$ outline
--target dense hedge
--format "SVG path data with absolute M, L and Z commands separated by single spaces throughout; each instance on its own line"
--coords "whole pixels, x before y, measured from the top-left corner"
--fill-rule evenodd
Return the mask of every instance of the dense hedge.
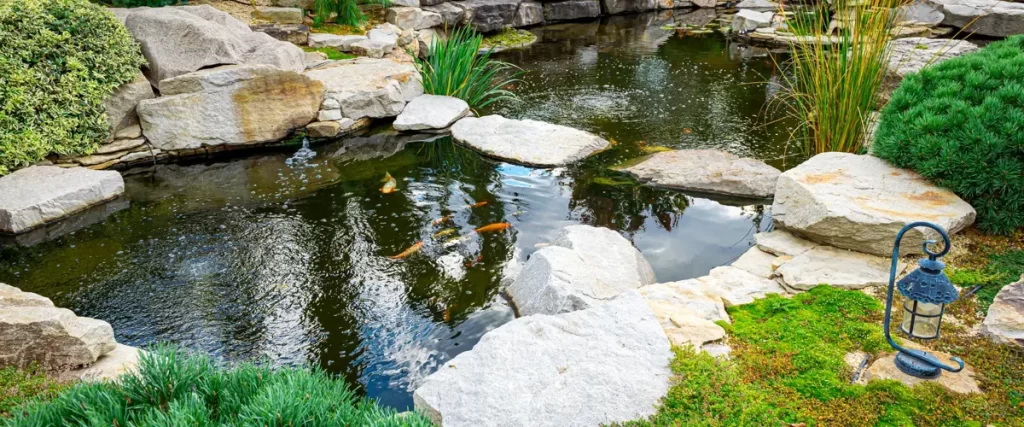
M 174 347 L 160 347 L 142 356 L 138 372 L 122 377 L 118 382 L 84 383 L 67 389 L 54 398 L 37 400 L 12 411 L 14 416 L 7 420 L 0 420 L 0 425 L 12 426 L 308 426 L 430 427 L 430 421 L 416 414 L 402 415 L 355 396 L 342 379 L 331 377 L 321 371 L 293 368 L 276 369 L 248 364 L 229 369 L 219 368 L 206 356 L 187 353 Z
M 875 154 L 895 165 L 912 169 L 936 183 L 950 189 L 968 201 L 978 212 L 978 226 L 987 232 L 1006 234 L 1024 226 L 1024 36 L 1016 36 L 992 44 L 977 52 L 942 62 L 907 77 L 895 92 L 882 114 L 872 149 Z
M 51 152 L 62 154 L 84 154 L 94 150 L 99 142 L 105 139 L 109 130 L 102 101 L 120 85 L 133 80 L 144 61 L 138 45 L 120 22 L 102 7 L 83 0 L 0 0 L 0 175 L 38 161 Z

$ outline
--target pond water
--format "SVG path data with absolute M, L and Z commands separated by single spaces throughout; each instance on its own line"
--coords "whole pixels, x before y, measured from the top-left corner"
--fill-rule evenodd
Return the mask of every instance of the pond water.
M 120 342 L 138 346 L 168 341 L 209 353 L 227 362 L 260 358 L 279 365 L 308 363 L 343 376 L 362 393 L 399 409 L 411 408 L 414 386 L 452 356 L 471 348 L 482 334 L 514 318 L 500 294 L 502 271 L 517 258 L 524 260 L 565 225 L 581 223 L 617 229 L 643 252 L 662 282 L 696 277 L 741 255 L 751 244 L 751 237 L 771 224 L 767 206 L 729 203 L 635 185 L 607 167 L 642 154 L 633 141 L 676 147 L 721 148 L 786 167 L 785 124 L 763 125 L 762 111 L 771 92 L 772 60 L 750 57 L 718 36 L 684 37 L 660 28 L 665 18 L 652 13 L 536 29 L 542 40 L 531 48 L 499 55 L 527 71 L 518 89 L 523 102 L 495 107 L 491 111 L 518 118 L 534 118 L 574 126 L 621 142 L 615 148 L 569 168 L 533 169 L 490 160 L 455 145 L 450 138 L 380 131 L 311 148 L 317 153 L 304 160 L 291 158 L 298 147 L 203 163 L 153 166 L 125 171 L 127 202 L 103 221 L 40 244 L 0 247 L 0 281 L 46 296 L 79 314 L 110 321 Z M 472 229 L 505 220 L 513 226 L 504 232 L 477 234 Z M 398 192 L 383 194 L 380 190 L 385 172 L 397 178 Z M 400 261 L 389 258 L 423 241 L 422 250 Z

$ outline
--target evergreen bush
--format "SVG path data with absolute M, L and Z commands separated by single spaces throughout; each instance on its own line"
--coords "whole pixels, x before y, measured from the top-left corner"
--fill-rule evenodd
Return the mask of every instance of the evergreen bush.
M 102 7 L 84 0 L 0 0 L 0 175 L 38 161 L 51 152 L 68 155 L 88 154 L 106 137 L 109 129 L 102 101 L 119 86 L 134 79 L 144 61 L 139 47 L 127 30 L 113 15 Z
M 948 188 L 970 203 L 978 211 L 978 226 L 986 232 L 1006 234 L 1024 226 L 1024 36 L 1016 36 L 992 44 L 977 52 L 942 62 L 905 78 L 883 111 L 872 149 L 875 154 L 896 166 L 912 169 L 941 186 Z

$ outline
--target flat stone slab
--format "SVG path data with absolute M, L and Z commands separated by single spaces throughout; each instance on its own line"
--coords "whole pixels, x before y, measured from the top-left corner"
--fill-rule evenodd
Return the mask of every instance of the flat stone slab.
M 890 42 L 890 52 L 888 74 L 896 76 L 900 79 L 911 73 L 918 72 L 926 66 L 935 64 L 945 60 L 979 50 L 978 46 L 966 40 L 938 39 L 920 37 L 899 38 Z
M 310 47 L 318 48 L 321 47 L 333 47 L 340 51 L 345 52 L 351 51 L 351 46 L 355 43 L 367 40 L 367 37 L 362 35 L 337 35 L 326 33 L 310 33 L 308 37 L 308 43 Z
M 498 115 L 492 115 L 481 117 L 467 117 L 460 120 L 452 127 L 453 136 L 455 140 L 491 157 L 524 165 L 544 167 L 562 166 L 584 158 L 609 146 L 608 141 L 590 133 L 568 127 L 532 120 L 511 120 Z
M 869 287 L 882 287 L 888 284 L 891 259 L 821 245 L 795 257 L 777 268 L 775 272 L 787 287 L 797 290 L 804 291 L 823 284 L 845 289 L 861 289 Z
M 651 186 L 736 197 L 756 199 L 770 199 L 774 194 L 776 182 L 781 172 L 777 169 L 755 159 L 741 158 L 730 153 L 714 150 L 680 150 L 656 153 L 640 163 L 622 170 L 635 176 L 642 182 Z
M 992 0 L 926 0 L 926 3 L 932 5 L 941 10 L 944 15 L 942 25 L 963 28 L 966 34 L 972 33 L 994 37 L 1006 37 L 1016 34 L 1024 33 L 1024 4 L 1011 2 Z
M 736 306 L 750 303 L 763 298 L 770 294 L 786 295 L 787 291 L 777 282 L 754 274 L 734 266 L 725 266 L 712 269 L 709 275 L 693 279 L 700 288 L 706 293 L 720 297 L 726 306 Z
M 373 118 L 393 117 L 400 114 L 408 102 L 423 94 L 422 80 L 414 65 L 400 63 L 387 59 L 358 58 L 349 60 L 337 61 L 306 71 L 305 76 L 323 83 L 326 91 L 321 109 L 321 121 L 330 120 L 339 120 L 344 117 L 356 120 L 366 117 Z M 324 118 L 324 114 L 334 115 Z
M 627 240 L 613 230 L 583 225 L 572 225 L 562 229 L 549 245 L 531 255 L 516 278 L 506 291 L 520 315 L 565 313 L 583 309 L 611 300 L 624 292 L 654 283 L 655 279 L 653 270 L 641 253 Z
M 795 236 L 791 233 L 784 230 L 774 230 L 767 233 L 758 233 L 754 235 L 756 246 L 760 249 L 778 256 L 789 256 L 791 257 L 800 255 L 811 249 L 816 248 L 818 244 Z
M 676 346 L 689 346 L 698 350 L 703 344 L 720 340 L 726 337 L 726 331 L 715 322 L 720 321 L 731 323 L 721 297 L 707 293 L 693 279 L 675 282 L 662 283 L 641 287 L 639 290 L 648 304 L 671 343 Z
M 934 185 L 913 171 L 896 168 L 874 156 L 830 152 L 816 155 L 795 168 L 785 172 L 779 178 L 771 215 L 778 226 L 808 240 L 841 248 L 888 257 L 892 254 L 894 237 L 904 225 L 917 221 L 929 221 L 942 227 L 952 234 L 972 224 L 976 215 L 975 210 L 952 192 Z M 907 232 L 901 245 L 901 255 L 920 254 L 923 242 L 927 239 L 938 239 L 938 234 L 929 229 L 916 228 Z
M 769 279 L 774 276 L 774 269 L 773 264 L 778 257 L 755 246 L 751 248 L 730 264 L 731 266 L 745 271 L 761 278 Z
M 935 384 L 955 393 L 965 394 L 980 393 L 980 389 L 974 377 L 975 375 L 972 367 L 968 364 L 960 373 L 942 372 L 938 378 L 929 380 L 911 376 L 904 373 L 895 366 L 895 353 L 881 357 L 873 362 L 862 374 L 857 383 L 866 384 L 873 380 L 896 380 L 910 387 L 925 382 Z M 956 363 L 951 361 L 952 356 L 946 353 L 925 349 L 942 361 L 956 367 Z M 903 344 L 907 348 L 924 349 L 905 340 Z
M 95 363 L 87 367 L 60 373 L 58 378 L 63 380 L 102 381 L 113 381 L 126 374 L 136 372 L 142 351 L 137 348 L 121 344 L 117 344 L 115 348 L 97 359 Z
M 459 98 L 424 94 L 409 102 L 393 123 L 395 129 L 404 131 L 415 130 L 421 130 L 444 129 L 450 127 L 455 121 L 471 113 L 468 104 Z
M 1024 274 L 1019 281 L 1005 286 L 999 292 L 995 298 L 981 326 L 981 333 L 989 337 L 996 342 L 1019 345 L 1024 347 Z
M 0 178 L 0 221 L 0 233 L 18 234 L 57 220 L 113 199 L 124 193 L 124 182 L 119 173 L 111 171 L 96 171 L 84 168 L 65 168 L 50 166 L 34 166 L 19 170 Z
M 672 374 L 669 366 L 672 356 L 669 342 L 648 306 L 636 291 L 631 291 L 608 303 L 585 310 L 555 316 L 537 315 L 518 318 L 484 335 L 472 350 L 459 354 L 426 379 L 413 395 L 415 408 L 431 418 L 435 424 L 446 427 L 512 426 L 562 427 L 603 425 L 645 418 L 655 413 L 660 400 L 667 392 Z

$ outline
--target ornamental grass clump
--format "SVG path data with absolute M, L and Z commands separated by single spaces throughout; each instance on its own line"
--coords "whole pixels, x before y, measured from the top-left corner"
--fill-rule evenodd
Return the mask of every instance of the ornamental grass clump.
M 786 112 L 800 124 L 794 134 L 808 155 L 833 151 L 855 153 L 863 151 L 868 120 L 879 104 L 879 93 L 885 76 L 889 52 L 887 46 L 899 21 L 901 0 L 838 0 L 830 4 L 843 24 L 832 33 L 830 5 L 823 2 L 811 13 L 800 13 L 787 22 L 790 32 L 801 37 L 790 44 L 790 58 L 787 64 L 792 73 L 783 73 L 786 90 L 781 100 Z
M 1024 226 L 1024 36 L 1016 36 L 990 45 L 979 51 L 942 62 L 905 78 L 882 113 L 872 152 L 896 166 L 911 169 L 941 186 L 948 188 L 970 203 L 978 212 L 978 227 L 989 233 L 1008 234 Z
M 138 372 L 124 376 L 117 382 L 83 383 L 70 388 L 47 400 L 35 400 L 11 412 L 15 415 L 1 424 L 9 426 L 308 426 L 393 426 L 428 427 L 430 422 L 417 414 L 399 415 L 394 411 L 380 407 L 375 403 L 357 398 L 341 379 L 332 377 L 321 371 L 296 368 L 275 369 L 253 364 L 245 364 L 228 369 L 218 367 L 207 357 L 166 345 L 142 355 Z
M 418 60 L 418 66 L 423 80 L 424 92 L 428 94 L 450 96 L 465 100 L 472 109 L 478 109 L 500 100 L 517 98 L 513 93 L 502 88 L 517 81 L 518 72 L 513 65 L 490 58 L 490 50 L 479 54 L 483 35 L 466 28 L 456 28 L 446 39 L 434 38 L 429 56 L 423 60 Z
M 80 155 L 93 151 L 107 136 L 109 130 L 103 100 L 119 86 L 134 79 L 145 62 L 139 47 L 127 30 L 113 15 L 102 7 L 84 0 L 0 0 L 0 175 L 42 160 L 47 154 Z

